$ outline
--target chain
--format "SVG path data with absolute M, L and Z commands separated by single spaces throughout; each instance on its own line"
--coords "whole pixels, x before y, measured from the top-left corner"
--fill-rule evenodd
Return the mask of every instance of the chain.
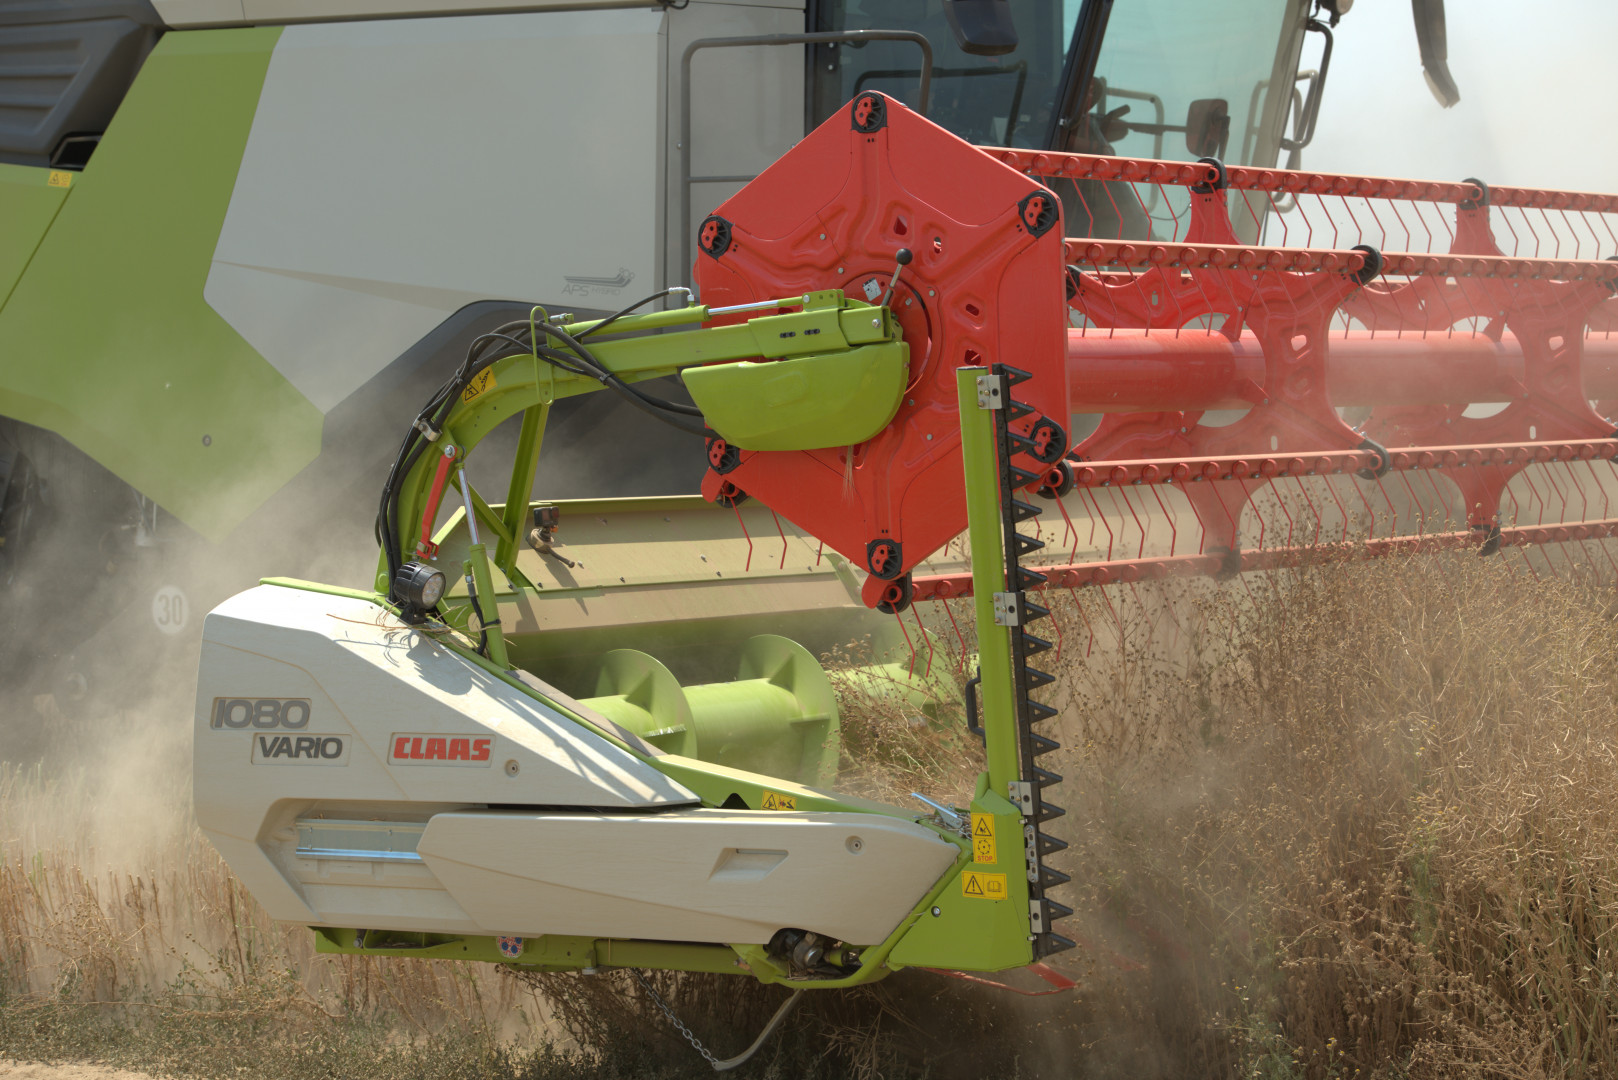
M 651 998 L 678 1031 L 716 1071 L 721 1069 L 721 1063 L 678 1018 L 670 1007 L 652 985 L 641 970 L 637 968 L 634 973 L 639 982 Z

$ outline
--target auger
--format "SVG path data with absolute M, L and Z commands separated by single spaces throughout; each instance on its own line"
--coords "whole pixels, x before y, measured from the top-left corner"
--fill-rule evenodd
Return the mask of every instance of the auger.
M 1567 546 L 1530 564 L 1538 572 L 1612 563 L 1613 372 L 1607 324 L 1618 265 L 1601 257 L 1613 197 L 1008 150 L 975 148 L 882 94 L 864 92 L 700 223 L 694 275 L 700 301 L 584 321 L 539 310 L 484 337 L 408 428 L 379 504 L 379 569 L 369 590 L 273 579 L 220 605 L 206 620 L 194 745 L 199 823 L 272 917 L 313 926 L 322 951 L 488 960 L 550 971 L 627 967 L 729 972 L 806 988 L 850 987 L 911 966 L 982 972 L 1012 970 L 1074 946 L 1061 932 L 1060 827 L 1052 704 L 1041 592 L 1197 575 L 1237 580 L 1332 553 Z M 894 617 L 912 657 L 852 674 L 922 701 L 946 675 L 913 605 L 972 597 L 977 656 L 959 639 L 969 728 L 984 740 L 986 766 L 968 806 L 890 807 L 837 792 L 836 703 L 815 657 L 863 610 Z M 707 510 L 681 499 L 557 503 L 533 497 L 547 412 L 556 400 L 601 389 L 705 438 Z M 1146 236 L 1065 237 L 1062 223 L 1094 199 L 1136 201 Z M 503 502 L 477 492 L 467 461 L 483 445 L 513 447 Z M 658 398 L 640 384 L 677 374 L 693 403 Z M 1530 252 L 1499 250 L 1498 208 Z M 754 593 L 745 615 L 726 601 L 742 589 Z M 1418 233 L 1449 251 L 1413 251 Z

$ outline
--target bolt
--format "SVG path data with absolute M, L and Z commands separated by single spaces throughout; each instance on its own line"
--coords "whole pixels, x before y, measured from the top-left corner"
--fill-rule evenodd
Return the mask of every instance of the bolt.
M 933 917 L 937 917 L 941 916 L 941 908 L 937 906 L 933 906 L 931 909 L 931 913 Z

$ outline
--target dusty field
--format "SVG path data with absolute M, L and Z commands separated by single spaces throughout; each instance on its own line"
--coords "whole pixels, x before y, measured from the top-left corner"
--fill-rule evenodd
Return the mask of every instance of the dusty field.
M 49 1065 L 45 1064 L 0 1060 L 0 1075 L 15 1080 L 155 1080 L 148 1074 L 93 1064 Z
M 1059 598 L 1063 792 L 1075 949 L 1060 962 L 1082 982 L 1075 994 L 1031 1000 L 909 971 L 867 991 L 814 1001 L 744 1075 L 808 1077 L 1602 1077 L 1618 1075 L 1618 706 L 1618 630 L 1611 587 L 1537 579 L 1522 562 L 1465 555 L 1319 567 L 1278 579 Z M 182 719 L 128 715 L 116 729 L 168 733 L 145 757 L 75 755 L 78 736 L 0 774 L 0 1061 L 96 1062 L 97 1073 L 0 1064 L 0 1073 L 71 1080 L 117 1076 L 116 1068 L 187 1077 L 653 1078 L 710 1075 L 624 976 L 518 978 L 442 963 L 314 957 L 305 931 L 269 926 L 187 822 Z M 975 746 L 851 690 L 845 695 L 846 785 L 870 793 L 920 791 L 960 799 L 977 766 Z M 697 1032 L 723 1053 L 745 1044 L 777 999 L 733 978 L 661 980 Z

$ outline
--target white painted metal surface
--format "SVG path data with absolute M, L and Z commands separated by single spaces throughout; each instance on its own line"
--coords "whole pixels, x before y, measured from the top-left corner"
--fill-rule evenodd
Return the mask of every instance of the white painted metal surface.
M 875 944 L 891 933 L 956 857 L 960 850 L 914 822 L 872 814 L 730 811 L 700 808 L 655 814 L 544 814 L 474 811 L 440 813 L 430 820 L 418 846 L 425 862 L 459 904 L 480 924 L 524 935 L 561 934 L 763 944 L 780 928 L 809 929 L 850 943 Z
M 275 48 L 204 292 L 207 302 L 317 407 L 328 411 L 460 307 L 484 299 L 558 303 L 576 298 L 580 307 L 615 308 L 657 289 L 662 251 L 664 12 L 644 9 L 575 11 L 288 26 Z
M 808 929 L 859 945 L 883 941 L 957 857 L 959 849 L 915 821 L 878 814 L 714 810 L 638 757 L 467 661 L 365 600 L 266 584 L 237 595 L 206 617 L 194 741 L 194 792 L 198 822 L 254 896 L 276 920 L 332 926 L 474 934 L 563 935 L 764 944 L 780 928 Z
M 459 657 L 366 601 L 276 586 L 259 586 L 221 604 L 205 619 L 194 746 L 194 794 L 198 822 L 248 887 L 278 920 L 343 922 L 336 910 L 299 884 L 303 872 L 293 861 L 295 819 L 316 815 L 424 821 L 437 810 L 490 803 L 635 809 L 694 804 L 696 796 L 626 751 Z M 439 888 L 420 867 L 389 867 L 390 879 L 412 888 Z M 341 886 L 328 865 L 318 881 Z

